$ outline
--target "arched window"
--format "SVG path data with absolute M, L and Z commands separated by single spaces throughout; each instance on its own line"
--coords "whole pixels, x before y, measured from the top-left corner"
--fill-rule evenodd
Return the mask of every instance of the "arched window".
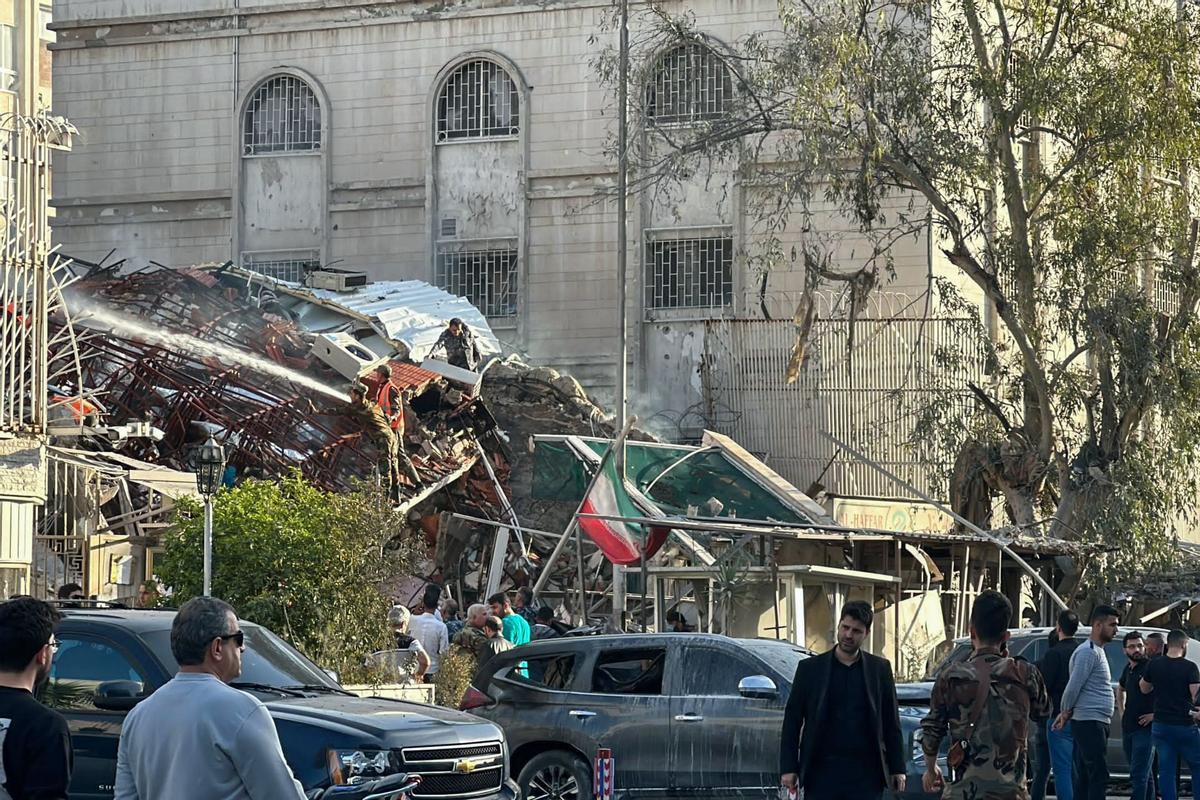
M 321 112 L 320 105 L 311 87 L 299 77 L 284 74 L 266 78 L 252 93 L 246 106 L 243 123 L 243 154 L 255 155 L 321 151 Z
M 686 124 L 719 119 L 729 112 L 733 96 L 732 80 L 729 69 L 711 48 L 699 43 L 691 43 L 668 50 L 658 61 L 646 89 L 646 113 L 649 120 L 658 125 Z
M 437 142 L 478 138 L 517 137 L 520 131 L 520 103 L 517 85 L 503 67 L 493 62 L 482 59 L 472 59 L 461 64 L 449 75 L 438 94 L 437 105 Z

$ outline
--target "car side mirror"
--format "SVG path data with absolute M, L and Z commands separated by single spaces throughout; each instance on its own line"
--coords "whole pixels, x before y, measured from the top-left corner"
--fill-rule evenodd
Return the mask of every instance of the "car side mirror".
M 332 679 L 334 683 L 340 685 L 340 678 L 338 672 L 331 670 L 324 670 L 328 677 Z
M 92 701 L 94 706 L 99 709 L 113 711 L 129 711 L 146 697 L 143 684 L 135 681 L 121 680 L 101 682 L 97 687 Z
M 770 677 L 763 675 L 752 675 L 739 680 L 738 689 L 740 695 L 747 698 L 760 699 L 776 699 L 779 694 L 776 684 Z

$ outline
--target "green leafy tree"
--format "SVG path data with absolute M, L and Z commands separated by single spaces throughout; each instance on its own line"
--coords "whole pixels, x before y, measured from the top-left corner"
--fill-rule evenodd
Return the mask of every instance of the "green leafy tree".
M 346 683 L 371 679 L 362 665 L 365 654 L 391 646 L 386 621 L 390 600 L 382 589 L 385 581 L 410 571 L 415 552 L 403 533 L 406 528 L 403 516 L 394 512 L 383 492 L 365 484 L 348 493 L 319 491 L 295 472 L 279 482 L 248 481 L 214 498 L 213 594 L 231 603 L 242 617 L 272 629 L 325 669 L 336 670 Z M 202 592 L 203 509 L 195 502 L 182 503 L 177 522 L 167 534 L 158 577 L 174 590 L 173 602 L 180 603 Z
M 1116 549 L 1093 575 L 1109 579 L 1168 559 L 1177 522 L 1196 504 L 1196 449 L 1200 441 L 1200 341 L 1193 164 L 1200 153 L 1200 40 L 1196 4 L 1148 0 L 932 0 L 780 0 L 779 28 L 720 45 L 705 37 L 690 18 L 674 16 L 652 3 L 634 25 L 635 99 L 659 53 L 678 44 L 707 47 L 734 76 L 727 107 L 685 126 L 645 123 L 632 152 L 635 185 L 649 192 L 717 166 L 737 170 L 762 244 L 748 254 L 751 265 L 766 271 L 789 261 L 781 234 L 790 224 L 804 229 L 804 244 L 789 255 L 804 268 L 809 290 L 843 289 L 851 321 L 891 275 L 890 246 L 904 237 L 931 235 L 945 262 L 947 279 L 929 288 L 942 313 L 986 308 L 995 330 L 974 329 L 987 351 L 988 384 L 969 387 L 979 412 L 969 425 L 945 417 L 952 403 L 930 403 L 916 439 L 940 438 L 959 455 L 949 496 L 978 523 L 990 524 L 991 499 L 1001 497 L 1010 523 L 1063 538 L 1100 542 Z M 808 295 L 797 310 L 797 360 L 803 360 L 813 303 Z M 616 79 L 615 55 L 609 50 L 597 62 L 603 78 Z M 843 208 L 850 224 L 828 231 L 828 208 Z M 962 354 L 946 351 L 938 359 L 951 362 Z M 872 246 L 846 247 L 846 236 Z

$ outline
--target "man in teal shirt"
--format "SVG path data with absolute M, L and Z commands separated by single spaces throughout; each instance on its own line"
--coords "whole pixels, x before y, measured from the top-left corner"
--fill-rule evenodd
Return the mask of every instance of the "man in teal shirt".
M 523 645 L 529 642 L 531 638 L 531 630 L 527 621 L 519 614 L 513 610 L 510 597 L 504 592 L 498 592 L 488 598 L 492 614 L 502 619 L 503 631 L 503 636 L 515 646 Z

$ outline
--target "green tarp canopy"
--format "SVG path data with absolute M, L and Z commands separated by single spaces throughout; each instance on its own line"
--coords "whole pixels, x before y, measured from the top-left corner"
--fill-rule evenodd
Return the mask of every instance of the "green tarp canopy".
M 804 524 L 815 521 L 792 509 L 726 457 L 721 449 L 628 442 L 626 446 L 626 478 L 671 516 L 688 516 L 688 505 L 700 508 L 697 516 L 710 516 L 704 505 L 714 497 L 723 504 L 719 517 Z M 580 503 L 591 475 L 565 441 L 538 439 L 536 443 L 532 494 L 535 499 Z M 603 455 L 611 444 L 608 440 L 579 437 L 598 455 Z

